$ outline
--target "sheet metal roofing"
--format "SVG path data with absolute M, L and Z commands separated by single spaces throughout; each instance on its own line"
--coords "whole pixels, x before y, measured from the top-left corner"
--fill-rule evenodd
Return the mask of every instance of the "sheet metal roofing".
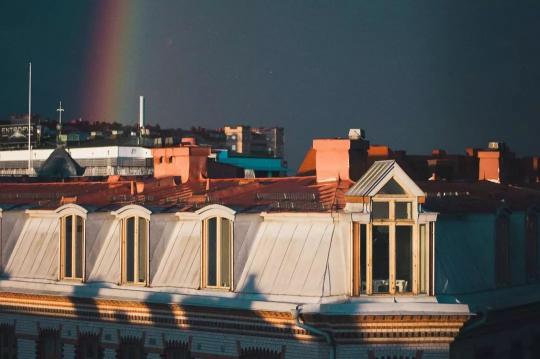
M 374 190 L 377 186 L 379 184 L 392 172 L 393 168 L 397 165 L 395 161 L 391 160 L 384 161 L 378 161 L 373 164 L 368 170 L 358 181 L 347 193 L 347 195 L 356 196 L 369 196 L 373 195 Z
M 410 178 L 400 166 L 393 160 L 386 160 L 382 161 L 376 161 L 358 181 L 348 191 L 345 195 L 352 196 L 375 196 L 381 188 L 385 184 L 393 177 L 399 178 L 399 182 L 403 183 L 410 194 L 417 196 L 422 196 L 424 193 Z

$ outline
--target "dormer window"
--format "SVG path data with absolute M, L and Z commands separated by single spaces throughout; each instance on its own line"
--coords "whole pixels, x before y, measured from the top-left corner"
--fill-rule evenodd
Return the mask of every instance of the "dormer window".
M 366 173 L 346 194 L 347 204 L 346 210 L 353 212 L 352 239 L 352 295 L 390 294 L 394 295 L 409 294 L 430 294 L 432 275 L 432 239 L 433 227 L 436 214 L 420 213 L 419 203 L 423 203 L 424 193 L 405 173 L 394 161 L 381 161 L 375 163 Z
M 82 280 L 84 271 L 84 220 L 81 216 L 75 215 L 67 215 L 60 218 L 61 234 L 60 256 L 61 262 L 60 275 L 61 279 L 65 279 Z
M 148 219 L 136 216 L 122 219 L 122 283 L 143 285 L 147 284 L 148 272 Z
M 232 249 L 232 221 L 226 218 L 218 217 L 211 217 L 203 221 L 203 286 L 210 288 L 231 288 L 231 283 L 232 261 L 231 259 Z

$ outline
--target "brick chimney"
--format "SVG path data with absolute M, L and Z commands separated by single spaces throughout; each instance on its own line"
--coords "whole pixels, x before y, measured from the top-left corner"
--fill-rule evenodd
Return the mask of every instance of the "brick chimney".
M 158 179 L 168 177 L 180 176 L 182 184 L 190 180 L 201 180 L 206 176 L 207 168 L 207 159 L 211 152 L 210 147 L 186 146 L 175 147 L 157 148 L 152 149 L 154 164 L 154 177 Z
M 503 142 L 489 142 L 487 150 L 478 150 L 477 154 L 479 161 L 479 170 L 478 179 L 490 181 L 498 183 L 512 181 L 514 177 L 519 176 L 515 171 L 515 156 Z
M 318 139 L 313 139 L 313 149 L 315 152 L 315 165 L 317 182 L 333 181 L 339 179 L 357 181 L 367 168 L 367 150 L 369 147 L 369 142 L 364 139 L 362 130 L 362 136 L 358 136 L 358 131 L 353 131 L 353 135 L 348 138 Z

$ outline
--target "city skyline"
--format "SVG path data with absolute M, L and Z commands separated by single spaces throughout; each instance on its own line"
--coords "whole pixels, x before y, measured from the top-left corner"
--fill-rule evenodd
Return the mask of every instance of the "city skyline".
M 286 128 L 286 154 L 292 168 L 296 167 L 315 137 L 340 136 L 346 128 L 364 128 L 371 141 L 413 153 L 426 153 L 441 146 L 450 152 L 462 153 L 467 146 L 481 147 L 491 140 L 505 141 L 520 155 L 539 154 L 540 147 L 531 134 L 540 130 L 538 94 L 540 47 L 535 38 L 540 26 L 535 20 L 540 10 L 537 4 L 512 5 L 501 2 L 473 5 L 464 2 L 448 4 L 415 3 L 408 6 L 385 3 L 372 4 L 349 2 L 329 5 L 322 2 L 266 5 L 260 2 L 239 3 L 233 8 L 201 1 L 196 4 L 164 1 L 150 4 L 141 1 L 94 4 L 90 2 L 61 2 L 47 4 L 34 2 L 1 4 L 2 77 L 0 118 L 27 111 L 27 67 L 30 60 L 33 64 L 33 112 L 55 119 L 59 99 L 65 108 L 64 118 L 117 121 L 126 124 L 137 121 L 138 95 L 144 95 L 148 102 L 148 122 L 166 127 L 188 128 L 195 126 L 214 128 L 233 123 L 244 123 L 254 126 L 281 126 Z

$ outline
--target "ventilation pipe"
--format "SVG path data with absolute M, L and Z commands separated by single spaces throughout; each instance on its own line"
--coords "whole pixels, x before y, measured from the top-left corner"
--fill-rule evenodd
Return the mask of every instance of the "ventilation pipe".
M 334 339 L 330 333 L 326 332 L 304 322 L 300 318 L 300 313 L 302 305 L 297 305 L 295 309 L 292 312 L 293 318 L 297 326 L 307 331 L 323 337 L 328 345 L 329 347 L 329 359 L 336 359 L 336 347 Z

